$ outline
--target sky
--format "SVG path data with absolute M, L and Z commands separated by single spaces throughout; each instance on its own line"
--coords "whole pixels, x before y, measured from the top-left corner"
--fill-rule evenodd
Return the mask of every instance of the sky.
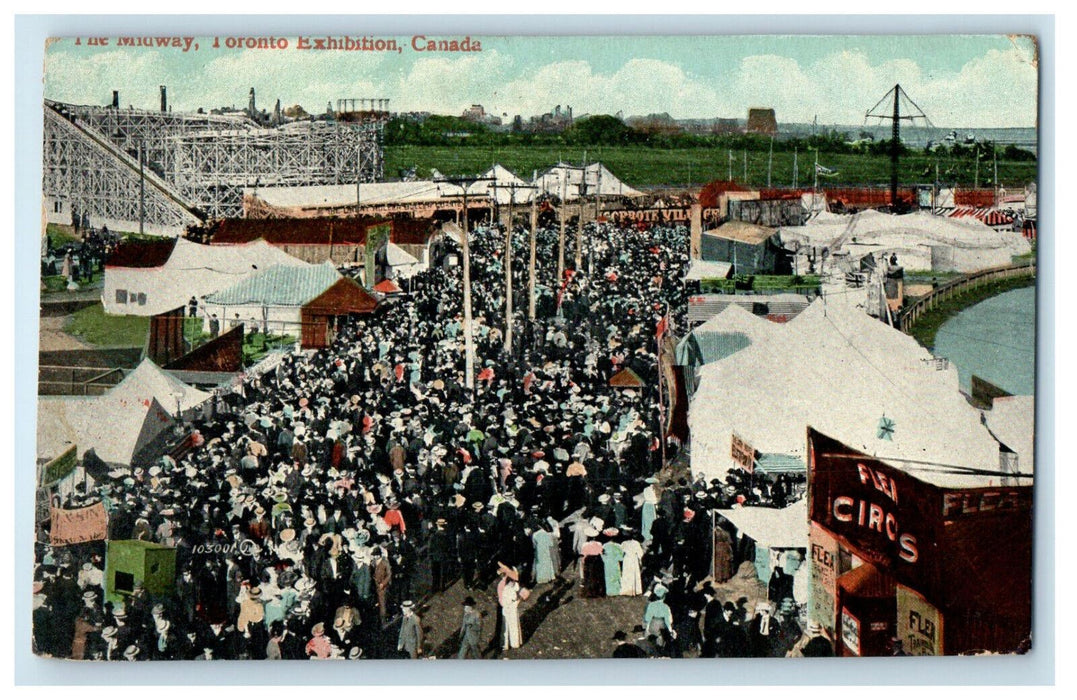
M 167 85 L 170 102 L 177 111 L 247 104 L 248 89 L 255 87 L 260 108 L 271 108 L 276 99 L 319 113 L 340 97 L 388 97 L 391 110 L 459 114 L 471 104 L 481 104 L 490 114 L 527 117 L 571 104 L 575 115 L 668 113 L 675 118 L 745 118 L 750 107 L 774 107 L 779 122 L 855 125 L 865 123 L 865 113 L 897 82 L 937 126 L 959 128 L 1036 127 L 1038 78 L 1035 43 L 1029 38 L 1000 36 L 799 36 L 477 37 L 481 52 L 415 52 L 411 36 L 373 37 L 396 40 L 401 52 L 297 50 L 297 37 L 288 37 L 288 49 L 228 49 L 222 36 L 216 49 L 213 37 L 196 37 L 190 48 L 118 48 L 114 36 L 107 46 L 76 45 L 75 37 L 55 40 L 45 54 L 45 97 L 80 104 L 109 104 L 113 88 L 120 91 L 121 105 L 155 109 L 159 104 L 159 85 Z

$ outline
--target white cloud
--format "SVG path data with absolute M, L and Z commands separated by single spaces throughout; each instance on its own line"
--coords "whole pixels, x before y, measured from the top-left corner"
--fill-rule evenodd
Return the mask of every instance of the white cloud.
M 168 60 L 171 54 L 140 50 L 117 50 L 78 56 L 70 51 L 49 51 L 46 62 L 46 95 L 62 101 L 108 103 L 111 89 L 120 89 L 122 103 L 151 108 L 157 104 L 157 85 L 166 84 L 176 110 L 246 103 L 248 88 L 255 86 L 261 107 L 269 107 L 278 96 L 286 106 L 297 103 L 314 112 L 340 97 L 388 97 L 393 110 L 458 114 L 472 103 L 483 104 L 489 113 L 530 116 L 551 110 L 555 104 L 571 105 L 576 114 L 668 112 L 675 117 L 745 117 L 750 107 L 774 107 L 780 122 L 809 121 L 817 114 L 820 124 L 863 124 L 865 113 L 898 81 L 938 127 L 1032 126 L 1035 122 L 1037 72 L 1028 46 L 1016 45 L 1004 50 L 991 49 L 954 72 L 925 72 L 914 57 L 874 63 L 861 51 L 837 50 L 808 65 L 780 55 L 753 55 L 715 71 L 715 79 L 691 74 L 674 62 L 652 59 L 632 59 L 611 71 L 598 72 L 587 59 L 561 59 L 521 72 L 510 54 L 494 50 L 465 54 L 421 55 L 402 60 L 395 54 L 324 51 L 270 50 L 209 53 L 204 46 L 197 58 L 212 57 L 201 64 Z

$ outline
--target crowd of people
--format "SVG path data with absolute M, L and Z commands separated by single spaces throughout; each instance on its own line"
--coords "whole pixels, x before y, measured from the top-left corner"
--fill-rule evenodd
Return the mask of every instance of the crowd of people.
M 105 226 L 99 228 L 86 227 L 81 233 L 81 240 L 64 242 L 54 241 L 51 235 L 46 234 L 45 245 L 41 261 L 41 277 L 46 277 L 60 275 L 70 283 L 90 283 L 94 274 L 102 272 L 108 255 L 115 249 L 119 242 L 119 237 Z
M 705 581 L 717 571 L 729 573 L 750 556 L 736 547 L 715 546 L 709 509 L 740 503 L 780 505 L 795 497 L 799 484 L 735 473 L 725 481 L 676 474 L 677 442 L 662 443 L 660 425 L 670 407 L 659 402 L 657 336 L 663 325 L 684 329 L 686 306 L 687 229 L 680 227 L 623 228 L 587 223 L 581 269 L 573 270 L 572 235 L 563 256 L 569 270 L 557 280 L 558 228 L 537 232 L 538 300 L 535 320 L 528 317 L 529 232 L 518 228 L 512 237 L 515 341 L 505 348 L 505 233 L 496 227 L 476 229 L 470 247 L 475 352 L 473 389 L 466 378 L 460 266 L 435 265 L 410 280 L 409 293 L 387 301 L 373 314 L 342 323 L 330 348 L 277 355 L 249 374 L 236 393 L 217 392 L 198 417 L 186 416 L 185 438 L 173 452 L 131 470 L 119 469 L 90 488 L 77 488 L 65 508 L 102 501 L 108 513 L 108 541 L 149 540 L 175 549 L 175 581 L 164 591 L 107 591 L 103 585 L 105 542 L 60 546 L 37 544 L 33 636 L 39 653 L 86 659 L 358 659 L 427 656 L 418 602 L 460 581 L 467 593 L 460 631 L 460 657 L 479 656 L 474 597 L 497 596 L 499 648 L 520 647 L 519 606 L 531 589 L 566 577 L 580 585 L 580 597 L 647 596 L 643 641 L 659 655 L 776 655 L 791 652 L 801 636 L 781 615 L 757 621 L 729 602 L 717 618 Z M 641 379 L 641 387 L 612 387 L 609 378 L 626 367 Z M 750 645 L 721 641 L 732 628 L 745 628 Z M 765 648 L 750 632 L 761 624 L 764 636 L 783 639 Z

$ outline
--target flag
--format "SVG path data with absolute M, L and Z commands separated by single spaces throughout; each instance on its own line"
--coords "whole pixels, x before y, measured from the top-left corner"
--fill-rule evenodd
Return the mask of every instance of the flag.
M 815 165 L 816 174 L 824 176 L 835 176 L 839 174 L 838 171 L 831 169 L 817 163 Z

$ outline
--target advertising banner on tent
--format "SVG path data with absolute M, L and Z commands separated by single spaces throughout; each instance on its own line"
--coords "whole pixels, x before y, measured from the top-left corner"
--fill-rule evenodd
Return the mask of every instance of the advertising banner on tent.
M 755 451 L 750 444 L 734 433 L 731 442 L 731 456 L 734 462 L 750 473 L 754 472 Z
M 70 474 L 78 466 L 77 445 L 73 445 L 60 455 L 44 465 L 42 472 L 42 485 L 51 485 L 61 480 Z
M 103 503 L 99 502 L 94 505 L 78 509 L 72 509 L 52 508 L 50 539 L 53 545 L 60 546 L 106 539 L 107 535 L 107 515 Z
M 853 654 L 859 656 L 860 654 L 860 621 L 847 610 L 843 608 L 841 615 L 841 639 L 846 649 Z
M 943 654 L 942 641 L 942 631 L 943 619 L 939 610 L 926 601 L 924 597 L 910 588 L 897 583 L 896 590 L 897 614 L 897 636 L 903 643 L 904 651 L 913 656 L 937 656 Z
M 377 281 L 375 278 L 375 253 L 390 240 L 391 224 L 386 223 L 370 227 L 366 233 L 366 240 L 364 261 L 365 263 L 365 275 L 364 280 L 366 288 L 372 288 Z
M 810 538 L 811 576 L 811 589 L 809 617 L 832 632 L 836 629 L 835 610 L 836 582 L 838 574 L 839 548 L 836 540 L 816 525 L 812 523 Z

